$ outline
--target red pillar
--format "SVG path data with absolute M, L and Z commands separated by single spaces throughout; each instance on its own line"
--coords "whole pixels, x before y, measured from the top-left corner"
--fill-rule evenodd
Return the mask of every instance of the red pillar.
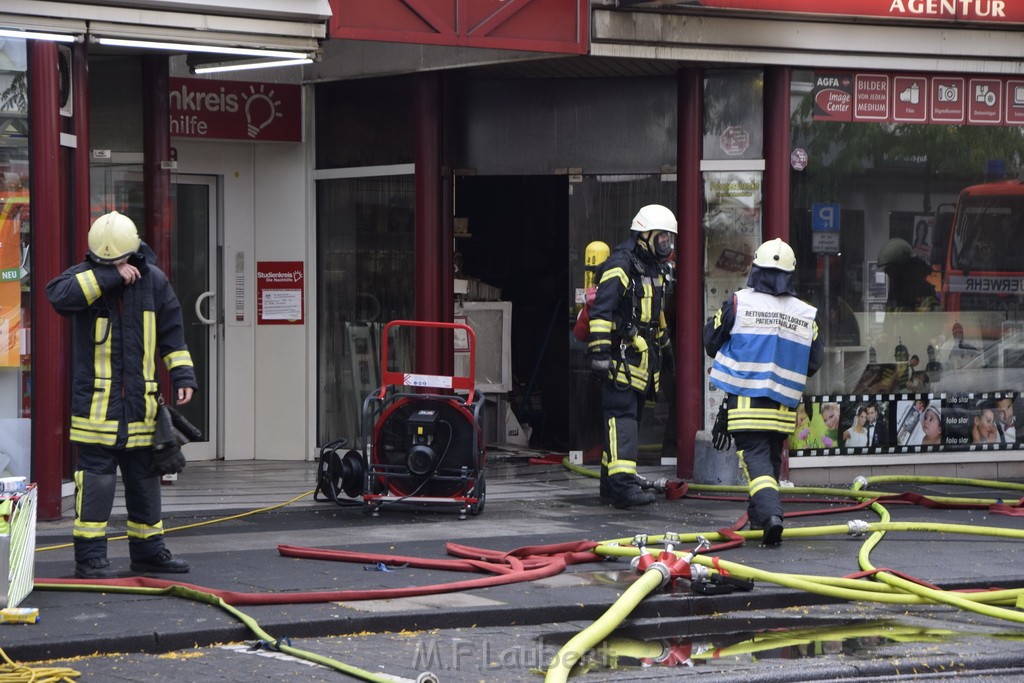
M 677 476 L 685 479 L 692 478 L 694 469 L 694 448 L 696 433 L 702 428 L 704 375 L 703 348 L 701 332 L 703 323 L 703 281 L 702 188 L 700 165 L 702 154 L 703 71 L 691 66 L 680 71 L 678 80 L 677 149 L 677 181 L 679 233 L 677 243 L 676 330 L 676 426 Z
M 170 160 L 169 103 L 169 56 L 161 54 L 149 54 L 141 56 L 141 66 L 143 81 L 142 103 L 143 107 L 143 185 L 145 209 L 144 225 L 138 226 L 142 237 L 155 252 L 158 266 L 173 284 L 171 225 L 171 172 L 163 163 Z M 163 364 L 159 364 L 159 379 L 165 398 L 174 395 L 169 375 Z
M 786 66 L 772 66 L 765 69 L 764 108 L 765 173 L 764 178 L 764 240 L 780 238 L 788 242 L 790 229 L 790 143 L 791 131 L 790 104 L 791 68 Z
M 170 169 L 161 166 L 170 159 L 169 106 L 169 56 L 160 54 L 148 54 L 141 57 L 143 81 L 143 177 L 145 208 L 145 225 L 139 227 L 143 237 L 156 253 L 159 266 L 173 283 L 171 268 L 172 256 L 171 228 Z
M 452 274 L 442 272 L 445 261 L 444 250 L 451 248 L 450 238 L 445 242 L 441 205 L 442 178 L 441 169 L 441 95 L 440 76 L 434 72 L 416 75 L 413 87 L 413 105 L 415 137 L 415 319 L 422 321 L 451 321 L 451 295 L 442 296 L 441 288 L 444 281 L 450 293 L 453 286 Z M 442 336 L 435 330 L 418 328 L 416 336 L 415 361 L 417 372 L 428 374 L 442 374 L 444 366 Z
M 764 109 L 765 170 L 764 177 L 764 240 L 779 238 L 789 243 L 790 227 L 790 163 L 791 129 L 790 106 L 791 68 L 786 66 L 773 66 L 765 68 Z M 786 481 L 789 477 L 788 449 L 784 447 L 780 478 Z
M 59 198 L 62 191 L 59 106 L 59 84 L 56 43 L 44 41 L 28 41 L 29 63 L 30 182 L 32 223 L 31 274 L 32 330 L 31 335 L 32 433 L 32 478 L 38 485 L 38 517 L 44 521 L 61 518 L 62 473 L 69 446 L 66 438 L 68 367 L 70 359 L 69 328 L 51 306 L 46 296 L 45 285 L 64 270 L 70 230 L 62 214 Z

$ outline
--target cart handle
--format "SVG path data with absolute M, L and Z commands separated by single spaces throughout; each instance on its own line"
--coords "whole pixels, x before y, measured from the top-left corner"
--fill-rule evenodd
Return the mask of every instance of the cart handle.
M 474 398 L 475 362 L 475 334 L 472 328 L 465 323 L 403 320 L 395 320 L 386 324 L 382 334 L 381 357 L 382 385 L 378 395 L 378 399 L 383 399 L 389 386 L 402 386 L 425 387 L 468 391 L 466 402 L 471 404 Z M 461 329 L 467 333 L 469 345 L 469 371 L 467 376 L 451 376 L 410 373 L 398 370 L 390 370 L 387 366 L 390 332 L 395 327 L 420 327 L 440 329 Z

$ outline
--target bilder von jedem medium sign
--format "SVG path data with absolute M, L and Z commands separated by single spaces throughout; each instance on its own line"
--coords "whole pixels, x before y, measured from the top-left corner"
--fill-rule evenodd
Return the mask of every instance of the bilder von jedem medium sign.
M 301 142 L 301 91 L 298 85 L 286 84 L 179 78 L 171 78 L 169 98 L 170 116 L 170 136 L 177 137 L 260 141 Z

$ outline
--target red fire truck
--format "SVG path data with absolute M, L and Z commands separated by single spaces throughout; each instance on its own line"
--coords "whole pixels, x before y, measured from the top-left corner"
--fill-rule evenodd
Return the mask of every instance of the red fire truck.
M 948 311 L 991 311 L 1001 313 L 1004 320 L 1024 319 L 1024 184 L 1017 179 L 970 186 L 961 191 L 954 213 L 949 238 L 941 289 L 943 308 Z

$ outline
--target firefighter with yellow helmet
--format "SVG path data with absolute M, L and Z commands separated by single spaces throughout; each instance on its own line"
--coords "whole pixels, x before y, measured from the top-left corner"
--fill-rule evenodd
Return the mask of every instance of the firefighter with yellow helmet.
M 58 313 L 72 320 L 72 378 L 70 440 L 77 445 L 77 463 L 74 475 L 77 491 L 73 535 L 77 577 L 95 579 L 117 577 L 107 558 L 107 526 L 115 495 L 116 473 L 119 468 L 124 485 L 131 570 L 142 573 L 182 573 L 190 570 L 187 561 L 172 557 L 164 545 L 160 498 L 161 474 L 185 465 L 183 459 L 169 463 L 154 456 L 153 441 L 159 394 L 156 360 L 162 359 L 169 372 L 179 406 L 190 401 L 197 384 L 192 360 L 185 343 L 183 319 L 179 302 L 164 273 L 155 266 L 153 252 L 141 240 L 133 220 L 114 210 L 96 219 L 89 231 L 87 257 L 46 284 L 47 297 Z
M 797 297 L 793 282 L 796 260 L 792 247 L 777 237 L 765 242 L 757 249 L 746 287 L 734 293 L 706 323 L 703 330 L 703 342 L 706 353 L 714 359 L 710 375 L 711 382 L 728 394 L 722 408 L 726 410 L 727 425 L 715 422 L 716 447 L 723 429 L 731 435 L 748 479 L 748 512 L 751 529 L 764 529 L 763 545 L 778 546 L 781 542 L 784 515 L 779 493 L 783 443 L 796 427 L 796 409 L 802 397 L 807 378 L 817 372 L 824 358 L 823 339 L 818 335 L 817 309 Z
M 631 223 L 632 238 L 616 247 L 602 265 L 594 299 L 590 309 L 588 352 L 593 370 L 602 381 L 602 403 L 604 438 L 601 473 L 601 494 L 621 509 L 653 503 L 655 494 L 642 488 L 636 469 L 639 440 L 638 427 L 645 401 L 656 397 L 663 363 L 672 361 L 671 341 L 663 316 L 665 291 L 664 265 L 674 253 L 677 222 L 672 211 L 661 205 L 653 204 L 642 207 Z

